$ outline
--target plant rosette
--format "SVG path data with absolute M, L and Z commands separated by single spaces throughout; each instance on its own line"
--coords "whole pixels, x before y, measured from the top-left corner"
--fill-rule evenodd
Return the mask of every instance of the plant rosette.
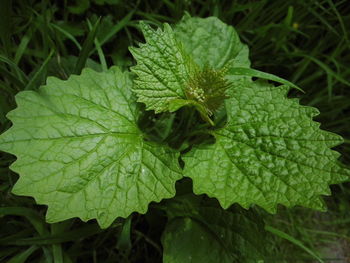
M 204 19 L 186 16 L 173 28 L 167 24 L 155 30 L 144 23 L 139 23 L 146 42 L 130 48 L 137 64 L 131 68 L 131 72 L 123 72 L 117 67 L 112 67 L 106 72 L 96 72 L 87 68 L 79 75 L 72 75 L 67 81 L 49 77 L 46 84 L 35 91 L 23 91 L 16 95 L 17 108 L 7 115 L 14 125 L 0 136 L 0 150 L 14 154 L 17 158 L 10 168 L 21 176 L 13 188 L 14 194 L 34 197 L 37 203 L 48 205 L 47 221 L 53 223 L 77 216 L 84 221 L 96 218 L 101 228 L 106 228 L 118 217 L 127 217 L 134 212 L 145 213 L 150 203 L 175 196 L 175 182 L 187 176 L 193 180 L 193 192 L 198 195 L 205 194 L 218 200 L 222 208 L 226 209 L 236 203 L 246 209 L 255 204 L 274 214 L 278 204 L 290 207 L 297 205 L 324 211 L 325 206 L 320 196 L 330 194 L 329 185 L 346 181 L 350 173 L 338 160 L 339 154 L 331 148 L 342 143 L 342 137 L 322 130 L 312 118 L 319 114 L 317 109 L 300 105 L 297 99 L 287 98 L 288 90 L 297 86 L 285 80 L 250 68 L 249 51 L 246 45 L 242 44 L 234 28 L 213 17 Z M 152 134 L 141 128 L 140 119 L 150 111 L 155 117 L 149 125 L 159 127 L 161 140 L 150 140 Z M 170 225 L 173 234 L 177 226 L 182 229 L 174 238 L 178 240 L 191 229 L 200 230 L 201 226 L 187 218 Z M 230 262 L 231 257 L 225 256 L 222 262 Z M 274 86 L 268 79 L 281 84 Z M 259 78 L 253 82 L 252 77 Z

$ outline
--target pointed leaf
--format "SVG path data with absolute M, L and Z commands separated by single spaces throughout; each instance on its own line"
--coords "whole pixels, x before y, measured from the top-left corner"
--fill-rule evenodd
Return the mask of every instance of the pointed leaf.
M 19 93 L 16 97 L 18 108 L 8 114 L 14 125 L 0 137 L 0 150 L 9 152 L 17 156 L 17 160 L 10 168 L 21 175 L 13 190 L 14 194 L 33 196 L 39 204 L 48 204 L 47 220 L 52 223 L 74 217 L 79 217 L 85 221 L 96 217 L 101 227 L 108 227 L 117 216 L 126 217 L 134 211 L 144 213 L 151 202 L 174 196 L 174 182 L 181 177 L 177 159 L 179 155 L 169 148 L 144 141 L 141 133 L 137 126 L 138 109 L 131 91 L 132 83 L 127 73 L 123 73 L 116 67 L 102 74 L 86 68 L 80 76 L 72 76 L 66 82 L 55 78 L 49 78 L 46 86 L 40 88 L 38 92 L 27 91 Z
M 140 44 L 140 48 L 130 48 L 131 52 L 138 64 L 131 69 L 138 77 L 135 81 L 135 85 L 134 90 L 138 97 L 138 101 L 142 102 L 146 104 L 147 109 L 151 110 L 155 110 L 156 113 L 163 112 L 168 110 L 168 104 L 171 100 L 185 98 L 184 87 L 189 75 L 185 57 L 181 50 L 180 44 L 176 40 L 172 29 L 168 24 L 164 24 L 164 30 L 158 29 L 154 30 L 142 22 L 140 26 L 146 40 L 146 44 Z

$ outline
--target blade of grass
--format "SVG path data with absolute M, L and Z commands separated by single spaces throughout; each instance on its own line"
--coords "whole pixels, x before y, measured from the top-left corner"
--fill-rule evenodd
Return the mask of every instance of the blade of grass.
M 151 23 L 158 26 L 161 26 L 162 22 L 166 22 L 173 23 L 175 22 L 175 19 L 171 17 L 159 14 L 154 13 L 144 12 L 139 10 L 135 12 L 135 14 L 141 16 L 143 20 L 148 22 L 147 19 Z
M 15 93 L 21 89 L 17 89 L 17 91 L 15 90 L 5 83 L 1 81 L 0 82 L 0 92 L 1 90 L 9 94 L 10 95 L 15 96 L 13 95 L 17 94 Z M 2 71 L 1 66 L 0 68 L 0 74 Z M 6 96 L 3 96 L 3 100 L 5 97 Z M 12 77 L 16 78 L 13 76 L 12 76 Z M 21 82 L 20 85 L 22 85 Z
M 54 50 L 51 50 L 51 51 L 43 63 L 33 76 L 28 83 L 25 88 L 25 90 L 31 90 L 35 88 L 34 86 L 40 77 L 42 77 L 42 74 L 48 63 L 51 59 L 54 53 Z
M 267 225 L 265 226 L 265 230 L 275 235 L 292 243 L 302 249 L 314 258 L 321 263 L 325 263 L 324 262 L 321 258 L 308 248 L 304 246 L 302 242 L 298 240 L 293 237 L 282 231 Z
M 107 63 L 105 58 L 104 53 L 99 42 L 97 38 L 95 38 L 94 41 L 95 47 L 97 51 L 101 65 L 103 71 L 107 71 L 108 69 Z M 92 26 L 89 20 L 87 20 L 88 25 L 90 30 L 92 30 Z
M 313 8 L 311 7 L 309 7 L 308 10 L 311 14 L 313 14 L 316 18 L 320 20 L 320 22 L 324 24 L 329 30 L 331 32 L 338 36 L 339 36 L 339 34 L 322 15 Z
M 2 74 L 2 76 L 6 77 L 10 83 L 11 83 L 15 86 L 17 91 L 19 91 L 24 89 L 25 85 L 19 78 L 10 72 L 6 69 L 4 67 L 0 66 L 0 74 Z M 5 89 L 10 92 L 11 88 L 8 88 L 6 84 L 5 87 L 6 85 Z M 13 95 L 14 93 L 15 95 L 16 91 L 12 91 Z
M 40 235 L 47 235 L 48 233 L 45 222 L 37 213 L 36 211 L 28 208 L 20 207 L 0 207 L 0 215 L 4 216 L 6 215 L 10 215 L 23 216 L 29 220 L 30 222 Z
M 89 32 L 87 37 L 83 44 L 82 49 L 80 53 L 77 61 L 75 66 L 74 73 L 79 75 L 84 67 L 89 56 L 91 50 L 93 46 L 96 35 L 101 18 L 98 18 L 91 31 Z
M 345 25 L 342 17 L 338 11 L 332 0 L 327 0 L 327 1 L 331 7 L 331 8 L 335 14 L 338 20 L 340 25 L 343 32 L 344 37 L 346 41 L 348 44 L 349 46 L 348 30 Z
M 300 88 L 294 84 L 282 78 L 276 76 L 272 74 L 263 72 L 258 70 L 247 68 L 231 68 L 228 70 L 228 74 L 235 75 L 247 76 L 260 78 L 277 82 L 294 88 L 304 93 L 304 91 Z
M 125 221 L 123 224 L 122 228 L 117 244 L 117 248 L 125 251 L 129 251 L 131 248 L 131 238 L 130 240 L 131 234 L 131 226 L 132 216 L 129 216 Z
M 110 31 L 104 38 L 100 40 L 100 45 L 102 46 L 118 33 L 121 30 L 126 26 L 127 26 L 131 19 L 134 13 L 134 11 L 133 11 L 128 14 L 114 26 L 112 27 Z
M 28 249 L 17 255 L 10 259 L 7 263 L 24 263 L 30 255 L 34 253 L 39 247 L 35 245 L 28 248 Z
M 0 55 L 0 61 L 1 61 L 9 65 L 11 69 L 15 72 L 17 77 L 21 82 L 25 82 L 29 80 L 28 79 L 25 73 L 12 61 L 6 57 L 2 55 Z
M 284 24 L 289 27 L 292 26 L 293 18 L 294 8 L 293 6 L 289 6 L 287 12 L 287 14 L 284 20 Z
M 14 62 L 17 66 L 22 57 L 30 41 L 31 37 L 31 33 L 28 33 L 22 37 L 21 41 L 17 48 L 14 60 Z
M 52 248 L 54 263 L 63 263 L 63 259 L 62 248 L 60 244 L 54 244 L 53 243 Z M 51 234 L 53 235 L 62 233 L 64 229 L 61 224 L 51 224 Z
M 51 26 L 59 32 L 61 33 L 73 42 L 79 50 L 79 52 L 82 48 L 81 46 L 75 37 L 68 32 L 64 29 L 58 25 L 54 24 L 55 23 L 50 23 L 50 27 Z
M 9 241 L 15 240 L 16 239 L 25 238 L 33 235 L 33 229 L 29 228 L 23 230 L 19 230 L 14 234 L 8 235 L 2 238 L 0 238 L 0 243 L 5 243 Z
M 11 21 L 13 16 L 11 15 L 12 11 L 12 0 L 2 0 L 1 2 L 0 15 L 0 39 L 2 42 L 4 49 L 6 55 L 9 55 L 11 46 L 11 39 L 10 39 L 12 31 L 12 25 Z
M 3 245 L 27 246 L 30 245 L 49 245 L 62 243 L 71 241 L 80 240 L 99 233 L 105 231 L 101 229 L 96 225 L 84 225 L 83 227 L 68 232 L 66 231 L 62 233 L 55 235 L 38 237 L 26 238 L 17 238 L 12 240 L 6 239 L 5 241 L 1 241 L 0 244 Z M 118 227 L 121 225 L 119 224 L 114 227 Z
M 19 254 L 18 253 L 18 248 L 14 247 L 10 247 L 12 248 L 1 249 L 0 252 L 0 261 L 4 258 L 5 258 L 15 253 Z
M 331 76 L 340 82 L 348 86 L 350 86 L 350 82 L 349 82 L 345 79 L 339 74 L 335 73 L 328 65 L 316 58 L 312 56 L 306 55 L 308 54 L 296 53 L 291 53 L 290 55 L 292 56 L 303 57 L 307 58 L 316 64 L 326 72 L 326 74 L 330 75 Z
M 322 235 L 331 236 L 344 239 L 348 241 L 350 241 L 350 237 L 349 237 L 345 235 L 336 233 L 337 232 L 324 231 L 312 229 L 309 229 L 303 228 L 307 231 L 313 233 Z

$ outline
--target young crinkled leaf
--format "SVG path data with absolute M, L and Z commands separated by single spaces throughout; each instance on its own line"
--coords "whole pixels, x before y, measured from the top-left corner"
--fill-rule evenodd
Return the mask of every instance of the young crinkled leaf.
M 254 203 L 271 212 L 275 212 L 277 204 L 288 206 L 300 205 L 321 210 L 324 207 L 319 195 L 330 195 L 329 184 L 338 183 L 348 178 L 350 171 L 341 166 L 338 160 L 339 154 L 329 148 L 339 145 L 343 139 L 339 136 L 319 129 L 319 124 L 311 119 L 319 112 L 314 108 L 301 106 L 296 99 L 290 99 L 286 97 L 289 88 L 285 86 L 275 87 L 263 82 L 242 80 L 230 88 L 226 105 L 228 117 L 228 124 L 223 128 L 212 132 L 216 140 L 215 144 L 194 146 L 192 150 L 183 157 L 185 163 L 184 175 L 192 178 L 195 194 L 207 194 L 211 197 L 216 197 L 225 209 L 235 202 L 247 208 Z
M 164 30 L 158 29 L 154 30 L 149 26 L 143 23 L 139 23 L 145 38 L 147 44 L 140 44 L 140 48 L 129 48 L 132 54 L 138 63 L 132 70 L 138 77 L 135 81 L 135 86 L 133 89 L 138 97 L 138 101 L 145 103 L 148 110 L 153 110 L 157 113 L 167 111 L 169 102 L 175 99 L 185 99 L 184 86 L 189 76 L 189 65 L 186 59 L 179 43 L 175 38 L 173 31 L 169 24 L 164 24 Z
M 173 112 L 186 105 L 194 106 L 208 122 L 212 123 L 209 117 L 223 102 L 225 97 L 224 93 L 229 84 L 223 77 L 226 65 L 241 67 L 249 67 L 248 48 L 240 42 L 237 34 L 232 27 L 226 25 L 218 19 L 213 17 L 204 19 L 185 16 L 174 30 L 167 24 L 164 24 L 164 29 L 153 30 L 144 23 L 139 24 L 146 39 L 146 44 L 140 44 L 140 48 L 129 48 L 138 64 L 131 69 L 138 76 L 134 90 L 140 102 L 145 103 L 148 110 L 153 110 L 157 113 L 167 111 Z
M 167 147 L 144 141 L 141 131 L 137 128 L 138 109 L 131 91 L 132 82 L 128 73 L 121 72 L 119 68 L 115 67 L 101 74 L 87 68 L 80 76 L 72 76 L 66 82 L 55 78 L 49 78 L 46 86 L 40 88 L 38 92 L 28 91 L 19 93 L 16 97 L 18 108 L 7 114 L 13 123 L 12 127 L 0 137 L 0 150 L 6 151 L 17 156 L 17 160 L 10 168 L 21 175 L 13 190 L 14 194 L 33 196 L 39 204 L 48 204 L 47 220 L 52 223 L 74 217 L 79 217 L 84 221 L 95 218 L 102 227 L 108 227 L 116 217 L 126 217 L 134 211 L 145 213 L 150 202 L 172 197 L 175 193 L 174 184 L 181 174 L 177 159 L 179 154 Z

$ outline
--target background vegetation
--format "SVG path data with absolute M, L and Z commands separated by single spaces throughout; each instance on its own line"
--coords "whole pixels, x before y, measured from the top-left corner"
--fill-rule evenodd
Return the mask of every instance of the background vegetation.
M 22 90 L 34 90 L 44 83 L 47 76 L 56 76 L 63 79 L 74 73 L 78 74 L 85 65 L 100 71 L 114 64 L 126 68 L 134 63 L 127 47 L 144 40 L 137 28 L 139 20 L 146 20 L 156 26 L 164 22 L 177 23 L 185 12 L 199 17 L 216 16 L 237 29 L 243 42 L 249 46 L 252 67 L 290 80 L 305 90 L 305 94 L 294 92 L 291 96 L 301 97 L 301 104 L 315 106 L 322 112 L 317 118 L 323 129 L 340 134 L 345 138 L 345 143 L 336 149 L 342 153 L 343 162 L 350 164 L 350 8 L 348 0 L 262 0 L 258 1 L 182 0 L 171 1 L 167 0 L 78 0 L 73 1 L 23 0 L 0 0 L 0 133 L 12 125 L 5 117 L 6 113 L 15 107 L 14 95 Z M 161 262 L 162 252 L 160 237 L 167 218 L 153 210 L 145 215 L 133 215 L 132 220 L 118 220 L 108 230 L 101 230 L 95 221 L 85 223 L 75 218 L 58 224 L 46 224 L 44 218 L 46 207 L 36 205 L 33 199 L 11 195 L 11 189 L 18 176 L 7 168 L 14 160 L 14 156 L 0 152 L 0 262 Z M 325 198 L 329 208 L 328 212 L 322 213 L 302 208 L 286 209 L 281 207 L 276 215 L 263 215 L 267 229 L 271 234 L 270 243 L 260 243 L 273 255 L 270 262 L 350 262 L 350 184 L 332 186 L 333 195 Z

